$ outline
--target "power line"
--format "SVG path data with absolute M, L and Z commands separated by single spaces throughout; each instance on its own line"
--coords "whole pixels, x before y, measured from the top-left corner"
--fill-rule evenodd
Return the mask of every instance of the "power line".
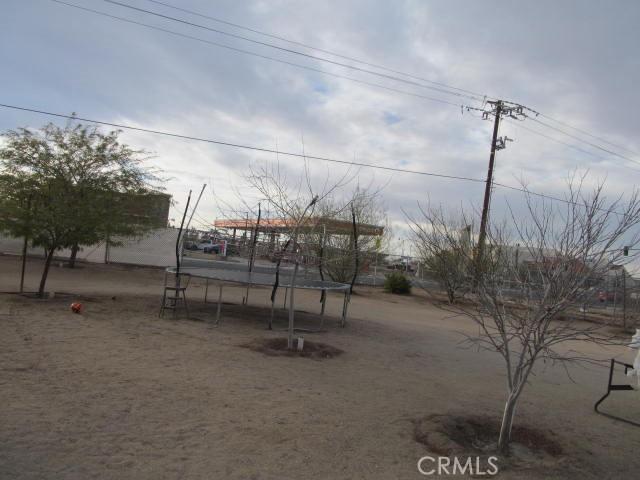
M 72 120 L 77 120 L 111 127 L 120 128 L 170 137 L 219 145 L 287 156 L 340 164 L 417 175 L 478 183 L 486 183 L 481 179 L 414 170 L 377 165 L 369 163 L 341 160 L 325 157 L 275 150 L 268 148 L 258 147 L 191 136 L 139 127 L 115 123 L 52 112 L 2 103 L 0 103 L 0 107 L 16 110 Z M 496 186 L 546 199 L 564 203 L 570 205 L 580 206 L 580 204 L 566 199 L 532 191 L 527 188 L 516 187 L 502 183 L 492 182 Z M 625 214 L 612 210 L 600 208 L 596 210 L 623 216 Z
M 528 116 L 528 118 L 533 121 L 541 125 L 551 129 L 564 135 L 582 142 L 592 147 L 600 150 L 611 155 L 616 156 L 625 160 L 636 163 L 640 163 L 640 161 L 631 158 L 624 155 L 619 154 L 609 149 L 605 148 L 601 146 L 585 140 L 579 137 L 565 131 L 541 121 L 536 118 Z
M 331 55 L 340 58 L 358 63 L 364 65 L 429 83 L 476 96 L 491 99 L 498 98 L 476 92 L 433 81 L 425 78 L 416 76 L 384 66 L 316 47 L 311 45 L 268 33 L 239 24 L 191 10 L 183 8 L 164 2 L 157 0 L 145 0 L 151 3 L 193 15 L 260 35 Z M 609 145 L 639 156 L 640 154 L 621 145 L 614 143 L 557 119 L 529 108 L 524 107 L 540 116 L 595 139 Z M 614 152 L 611 152 L 596 145 L 585 142 L 591 146 L 605 151 L 614 155 L 618 155 Z M 584 142 L 584 140 L 577 137 L 572 137 L 574 138 Z M 509 104 L 518 105 L 512 102 L 504 102 Z
M 587 208 L 585 205 L 579 202 L 568 200 L 565 198 L 557 197 L 532 191 L 526 188 L 520 188 L 496 182 L 494 182 L 494 185 L 507 189 L 546 199 L 563 203 L 568 205 L 572 205 Z M 612 209 L 608 209 L 600 207 L 595 207 L 595 210 L 600 211 L 604 213 L 612 213 L 616 215 L 624 217 L 625 214 Z
M 426 88 L 430 88 L 443 93 L 455 94 L 451 92 L 410 81 L 349 65 L 297 51 L 280 47 L 215 29 L 211 29 L 213 31 L 263 45 L 273 48 L 282 49 L 287 52 L 305 56 L 318 60 L 327 62 L 347 68 L 352 68 L 367 73 L 372 74 Z M 264 33 L 241 25 L 219 19 L 190 10 L 178 7 L 156 0 L 147 0 L 149 2 L 208 19 L 266 36 L 320 51 L 320 50 L 308 45 L 286 39 L 286 38 Z M 592 147 L 626 160 L 640 164 L 640 162 L 561 130 L 530 117 L 534 121 L 584 143 Z M 209 29 L 208 27 L 136 7 L 113 0 L 103 0 L 103 1 L 164 18 L 184 23 L 201 28 Z M 406 76 L 412 76 L 402 72 L 391 70 L 386 67 L 373 64 L 332 52 L 324 51 L 326 53 L 370 66 Z M 424 79 L 419 79 L 425 81 L 470 94 L 465 97 L 475 100 L 486 100 L 487 96 L 480 94 Z M 562 122 L 553 120 L 606 143 L 626 149 L 587 132 L 576 128 Z M 539 115 L 541 114 L 525 106 L 525 108 Z M 519 105 L 512 102 L 505 102 L 515 105 Z M 552 119 L 546 115 L 541 115 L 547 118 Z
M 635 155 L 640 156 L 640 153 L 618 144 L 609 141 L 603 138 L 590 133 L 589 132 L 571 125 L 565 122 L 561 121 L 549 116 L 542 113 L 539 113 L 540 116 L 564 126 L 565 127 L 572 129 L 581 133 L 588 136 L 598 140 L 611 146 L 616 147 L 627 152 Z
M 316 68 L 298 64 L 252 52 L 174 31 L 98 11 L 77 5 L 68 3 L 61 0 L 49 0 L 56 3 L 75 8 L 116 20 L 141 26 L 177 36 L 209 44 L 215 46 L 273 61 L 316 72 L 321 74 L 335 77 L 372 87 L 386 90 L 401 94 L 462 108 L 468 111 L 473 110 L 483 111 L 482 109 L 458 104 L 442 99 L 405 91 L 383 85 L 373 83 L 342 75 L 336 74 Z M 569 136 L 577 140 L 616 156 L 635 163 L 640 163 L 628 157 L 623 156 L 604 148 L 567 133 L 532 117 L 527 117 L 547 127 Z M 582 149 L 574 145 L 566 143 L 531 129 L 521 127 L 541 136 L 600 159 L 604 159 L 587 150 Z M 513 102 L 505 101 L 508 104 L 522 107 L 537 114 L 543 115 L 532 109 Z M 623 166 L 634 171 L 638 171 L 630 167 Z
M 493 181 L 493 185 L 497 186 L 514 191 L 530 194 L 538 197 L 547 199 L 572 205 L 581 205 L 577 202 L 573 202 L 569 200 L 558 197 L 553 196 L 546 194 L 538 193 L 525 188 L 521 188 L 512 186 Z M 604 211 L 610 213 L 615 213 L 619 215 L 623 215 L 615 211 L 598 208 L 598 210 Z
M 215 17 L 183 8 L 167 3 L 156 0 L 146 0 L 149 2 L 216 22 L 254 33 L 260 35 L 292 44 L 327 54 L 364 65 L 411 78 L 461 92 L 470 94 L 481 98 L 487 96 L 480 93 L 434 81 L 429 79 L 407 73 L 374 63 L 369 62 L 349 56 L 313 46 L 308 44 L 265 32 Z
M 609 141 L 602 137 L 593 134 L 585 130 L 571 125 L 567 123 L 545 114 L 535 110 L 528 107 L 523 107 L 527 110 L 533 113 L 536 117 L 540 116 L 547 119 L 557 123 L 567 128 L 574 130 L 611 146 L 616 147 L 629 153 L 640 156 L 640 153 L 618 144 Z M 506 103 L 515 104 L 512 102 L 504 102 Z
M 576 145 L 563 141 L 541 132 L 525 126 L 519 123 L 517 124 L 513 122 L 517 127 L 552 141 L 593 157 L 600 160 L 607 161 L 607 159 L 588 150 L 582 148 Z M 627 169 L 631 170 L 635 172 L 640 172 L 640 169 L 635 168 L 622 164 L 620 166 Z
M 306 66 L 211 41 L 147 24 L 58 0 L 50 1 L 110 18 L 156 30 L 219 47 L 319 73 L 325 75 L 343 79 L 368 86 L 428 100 L 466 109 L 482 111 L 482 109 L 467 106 L 441 99 L 427 96 L 361 80 L 311 67 Z M 165 15 L 128 5 L 112 0 L 103 1 L 142 12 L 194 26 L 255 43 L 298 54 L 321 61 L 325 61 L 341 66 L 427 88 L 433 89 L 446 94 L 461 95 L 409 81 L 333 61 L 250 39 Z M 566 132 L 534 118 L 527 117 L 547 127 L 607 153 L 635 163 L 640 162 Z M 293 43 L 299 43 L 245 27 L 174 6 L 153 0 L 148 1 L 231 25 L 261 34 Z M 584 134 L 633 153 L 632 151 L 589 133 L 529 108 L 513 102 L 503 101 L 505 103 L 522 107 L 536 114 L 552 120 Z M 588 151 L 570 144 L 565 143 L 536 131 L 527 129 L 539 135 L 593 156 L 602 159 Z M 354 61 L 384 69 L 386 68 L 358 60 L 345 57 Z M 475 100 L 480 100 L 473 94 L 465 96 Z M 441 84 L 446 87 L 462 91 L 466 90 Z M 304 44 L 299 44 L 308 48 L 315 48 Z M 401 72 L 396 73 L 411 76 Z M 486 95 L 482 100 L 486 101 Z M 420 79 L 430 82 L 430 80 Z M 326 53 L 335 54 L 327 51 Z
M 391 75 L 382 73 L 336 61 L 327 58 L 314 55 L 250 38 L 210 27 L 178 18 L 130 5 L 114 0 L 103 0 L 104 2 L 161 18 L 227 36 L 288 53 L 350 69 L 395 81 L 400 82 L 450 95 L 479 101 L 483 101 L 483 97 L 447 90 Z
M 442 99 L 405 91 L 391 87 L 362 80 L 347 76 L 330 72 L 317 68 L 303 65 L 276 58 L 231 46 L 163 28 L 110 14 L 60 0 L 49 0 L 52 2 L 120 21 L 167 33 L 176 36 L 192 40 L 244 54 L 264 59 L 329 76 L 346 80 L 371 87 L 382 89 L 396 93 L 453 106 L 457 108 L 480 110 L 477 109 Z
M 156 130 L 126 125 L 69 115 L 62 114 L 12 105 L 0 103 L 0 107 L 74 120 L 81 121 L 124 129 L 138 131 L 171 137 L 243 149 L 300 158 L 323 161 L 351 166 L 371 168 L 402 173 L 407 173 L 442 178 L 467 181 L 480 183 L 484 183 L 484 180 L 467 177 L 398 168 L 353 161 L 342 160 L 325 157 L 315 156 L 277 150 L 268 148 L 251 146 L 242 144 L 203 138 Z
M 213 226 L 213 222 L 210 221 L 204 218 L 199 214 L 196 211 L 195 215 L 196 217 L 199 221 L 201 225 L 212 226 Z
M 640 156 L 640 154 L 623 146 L 609 141 L 603 138 L 593 134 L 587 131 L 571 125 L 565 122 L 556 119 L 531 108 L 520 104 L 509 101 L 505 101 L 503 102 L 512 105 L 519 106 L 535 115 L 533 117 L 527 114 L 527 118 L 555 131 L 584 143 L 592 147 L 600 150 L 611 155 L 617 156 L 623 159 L 633 162 L 640 163 L 636 160 L 620 154 L 607 148 L 565 131 L 557 127 L 538 120 L 537 117 L 542 117 L 557 123 L 567 128 L 574 130 L 594 139 L 598 140 L 604 143 L 622 150 L 626 151 L 635 155 Z
M 443 174 L 390 167 L 360 162 L 340 160 L 327 157 L 323 157 L 276 150 L 268 148 L 250 146 L 241 144 L 197 137 L 126 125 L 92 119 L 71 115 L 62 114 L 35 109 L 0 103 L 0 108 L 5 108 L 78 121 L 82 121 L 102 125 L 182 139 L 202 142 L 212 144 L 281 155 L 340 164 L 361 167 L 418 175 L 477 183 L 486 183 L 485 180 L 467 177 Z M 516 191 L 567 204 L 580 205 L 579 203 L 545 194 L 532 191 L 526 188 L 520 188 L 492 181 L 493 185 Z M 599 210 L 620 215 L 624 214 L 615 211 L 598 208 Z

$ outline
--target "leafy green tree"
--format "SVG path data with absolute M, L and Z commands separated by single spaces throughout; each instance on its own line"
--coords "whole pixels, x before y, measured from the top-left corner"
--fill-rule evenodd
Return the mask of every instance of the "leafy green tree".
M 13 236 L 28 237 L 33 245 L 43 247 L 47 253 L 38 293 L 43 295 L 50 264 L 56 251 L 71 247 L 73 261 L 80 245 L 90 245 L 119 236 L 139 235 L 153 226 L 153 217 L 131 213 L 141 198 L 158 191 L 159 178 L 142 164 L 149 158 L 144 151 L 133 149 L 118 142 L 119 131 L 112 131 L 106 134 L 101 133 L 97 126 L 71 122 L 62 128 L 50 123 L 38 131 L 23 128 L 6 132 L 2 135 L 5 141 L 0 150 L 0 229 Z

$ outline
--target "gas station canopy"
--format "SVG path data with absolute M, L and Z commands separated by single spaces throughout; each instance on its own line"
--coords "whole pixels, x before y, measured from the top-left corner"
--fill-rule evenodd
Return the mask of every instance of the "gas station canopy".
M 353 224 L 349 221 L 318 217 L 312 217 L 305 220 L 300 227 L 300 233 L 309 233 L 313 232 L 320 233 L 325 229 L 327 234 L 346 235 L 351 235 L 353 232 Z M 266 233 L 287 233 L 291 231 L 294 225 L 293 221 L 289 221 L 284 219 L 261 219 L 259 225 L 259 231 Z M 231 229 L 243 231 L 253 231 L 256 226 L 256 219 L 223 219 L 214 221 L 214 225 L 216 229 Z M 357 225 L 358 234 L 368 236 L 382 236 L 384 232 L 385 227 L 361 223 Z

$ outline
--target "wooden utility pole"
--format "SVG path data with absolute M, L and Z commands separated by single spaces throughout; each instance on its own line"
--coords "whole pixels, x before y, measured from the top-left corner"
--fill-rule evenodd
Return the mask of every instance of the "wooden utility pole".
M 502 101 L 498 100 L 495 104 L 495 115 L 493 132 L 490 156 L 485 189 L 478 244 L 477 257 L 478 264 L 480 264 L 482 258 L 486 236 L 486 228 L 488 219 L 491 193 L 493 180 L 493 174 L 495 158 L 497 147 L 499 126 L 502 113 L 503 105 Z

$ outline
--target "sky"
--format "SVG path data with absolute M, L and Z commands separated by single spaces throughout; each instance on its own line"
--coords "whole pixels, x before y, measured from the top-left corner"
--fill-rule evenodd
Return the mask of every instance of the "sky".
M 198 24 L 193 26 L 100 0 L 67 0 L 72 4 L 178 33 L 172 34 L 98 15 L 49 0 L 4 0 L 0 24 L 0 103 L 121 124 L 232 143 L 397 168 L 484 180 L 486 176 L 493 123 L 462 107 L 487 108 L 484 97 L 518 102 L 545 116 L 501 122 L 500 134 L 514 140 L 496 155 L 495 182 L 517 186 L 524 181 L 531 190 L 562 197 L 569 172 L 586 173 L 588 186 L 605 180 L 609 197 L 628 194 L 640 179 L 640 98 L 635 91 L 640 79 L 639 33 L 640 5 L 637 1 L 541 0 L 534 2 L 450 0 L 380 2 L 367 0 L 318 1 L 263 0 L 249 1 L 162 0 L 171 5 L 297 42 L 297 44 L 247 31 L 147 0 L 117 0 L 128 5 Z M 259 199 L 244 179 L 250 165 L 265 165 L 277 161 L 273 154 L 124 130 L 122 141 L 155 154 L 149 165 L 165 170 L 167 191 L 175 197 L 171 217 L 179 217 L 189 190 L 207 186 L 194 221 L 199 227 Z M 484 184 L 311 161 L 306 162 L 314 182 L 336 181 L 346 174 L 352 179 L 346 191 L 359 184 L 379 187 L 396 239 L 407 235 L 405 213 L 415 212 L 418 201 L 480 210 Z M 28 112 L 0 108 L 0 131 L 66 121 Z M 496 218 L 523 207 L 523 194 L 497 187 L 490 206 Z M 279 155 L 278 161 L 291 179 L 304 173 L 303 159 Z M 203 26 L 306 54 L 299 55 L 214 32 Z M 276 59 L 280 62 L 216 46 L 212 42 Z M 321 61 L 311 56 L 359 67 L 360 71 Z M 343 58 L 348 57 L 401 72 L 391 72 Z M 315 70 L 353 79 L 338 78 Z

